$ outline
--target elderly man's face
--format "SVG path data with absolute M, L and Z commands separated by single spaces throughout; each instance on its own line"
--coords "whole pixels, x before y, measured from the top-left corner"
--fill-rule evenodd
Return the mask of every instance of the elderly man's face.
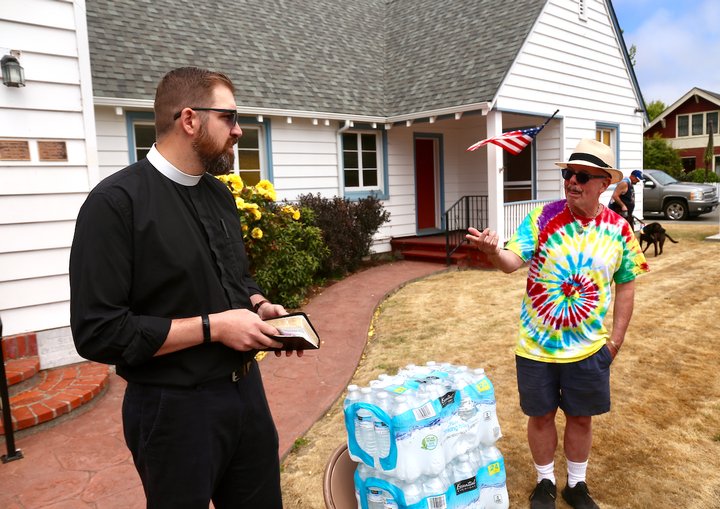
M 610 176 L 601 169 L 579 166 L 568 165 L 568 168 L 576 173 L 569 179 L 564 181 L 564 187 L 566 196 L 568 203 L 575 209 L 588 216 L 592 216 L 596 211 L 600 196 L 608 188 L 610 181 Z M 578 179 L 578 173 L 585 173 L 592 177 L 604 177 L 602 178 L 590 178 L 586 183 L 580 183 Z

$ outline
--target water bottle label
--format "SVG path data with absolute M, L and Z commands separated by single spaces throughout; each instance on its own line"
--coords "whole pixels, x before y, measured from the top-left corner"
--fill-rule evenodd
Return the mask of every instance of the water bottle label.
M 446 394 L 440 397 L 439 399 L 440 403 L 443 408 L 455 402 L 456 392 L 457 391 L 451 391 Z
M 421 448 L 425 450 L 433 450 L 437 447 L 439 443 L 439 438 L 435 435 L 427 435 L 422 439 L 421 444 Z
M 429 402 L 419 407 L 414 409 L 413 408 L 413 413 L 417 421 L 423 420 L 435 416 L 436 412 L 432 402 Z
M 447 501 L 444 494 L 439 496 L 429 497 L 427 499 L 427 505 L 428 509 L 447 509 Z
M 483 379 L 475 385 L 475 389 L 476 388 L 478 392 L 483 392 L 487 391 L 492 390 L 492 387 L 488 379 Z
M 477 479 L 475 475 L 473 477 L 459 481 L 454 483 L 456 496 L 464 493 L 477 489 Z

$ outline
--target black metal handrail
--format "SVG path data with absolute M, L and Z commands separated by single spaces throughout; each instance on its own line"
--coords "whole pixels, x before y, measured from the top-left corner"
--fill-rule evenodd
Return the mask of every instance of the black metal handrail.
M 463 243 L 467 242 L 465 236 L 469 227 L 474 227 L 481 230 L 487 227 L 487 205 L 488 201 L 487 196 L 475 195 L 468 195 L 462 197 L 445 212 L 446 242 L 446 264 L 450 265 L 451 261 L 451 257 Z
M 2 414 L 5 438 L 7 449 L 7 455 L 0 456 L 0 460 L 4 463 L 23 458 L 22 452 L 15 447 L 14 434 L 9 397 L 9 389 L 7 383 L 6 373 L 4 361 L 4 355 L 2 349 L 2 345 L 0 344 L 0 396 L 2 407 Z M 0 343 L 2 339 L 2 321 L 0 318 Z

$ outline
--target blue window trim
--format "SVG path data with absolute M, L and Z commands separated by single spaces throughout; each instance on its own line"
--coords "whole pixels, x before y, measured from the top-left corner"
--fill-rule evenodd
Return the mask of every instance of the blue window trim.
M 137 162 L 136 155 L 135 137 L 134 126 L 136 122 L 150 122 L 154 123 L 155 117 L 153 112 L 135 111 L 126 111 L 126 130 L 127 134 L 129 163 L 132 164 Z
M 596 122 L 596 129 L 607 129 L 614 130 L 616 138 L 615 139 L 616 146 L 615 147 L 615 152 L 616 168 L 619 168 L 621 164 L 620 157 L 620 124 L 616 123 L 600 122 Z
M 416 157 L 415 150 L 415 141 L 418 139 L 432 139 L 438 142 L 439 187 L 440 207 L 440 229 L 444 231 L 446 227 L 445 222 L 445 200 L 444 177 L 444 135 L 439 133 L 431 133 L 413 132 L 413 168 L 414 186 L 417 191 Z M 417 212 L 417 207 L 416 205 L 415 222 L 416 226 L 418 221 Z M 415 193 L 415 198 L 417 197 L 417 193 Z
M 388 139 L 387 132 L 383 129 L 378 128 L 374 130 L 379 132 L 381 136 L 382 164 L 382 173 L 383 177 L 380 189 L 373 190 L 349 191 L 345 188 L 344 179 L 344 163 L 341 158 L 339 162 L 340 172 L 340 176 L 342 180 L 343 192 L 344 197 L 352 201 L 372 196 L 380 200 L 385 200 L 389 199 L 388 171 L 388 162 L 387 158 L 388 148 Z M 353 129 L 346 132 L 355 132 L 365 130 L 373 130 L 373 128 L 356 125 L 357 126 Z M 341 154 L 344 149 L 342 143 L 342 136 L 340 136 Z
M 136 162 L 136 152 L 134 126 L 136 122 L 150 122 L 154 123 L 155 117 L 153 112 L 141 111 L 126 111 L 126 129 L 128 144 L 128 152 L 130 165 Z M 238 123 L 248 125 L 259 125 L 264 128 L 265 158 L 267 178 L 271 183 L 274 183 L 274 176 L 272 154 L 272 148 L 271 123 L 270 119 L 263 119 L 263 122 L 258 122 L 256 117 L 238 117 Z

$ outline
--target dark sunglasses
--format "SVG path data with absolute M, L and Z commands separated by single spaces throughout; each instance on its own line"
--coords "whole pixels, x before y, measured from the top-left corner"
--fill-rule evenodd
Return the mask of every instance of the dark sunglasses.
M 564 180 L 570 180 L 574 176 L 576 177 L 576 181 L 581 184 L 585 184 L 592 179 L 605 179 L 610 177 L 606 175 L 594 175 L 581 171 L 576 171 L 566 168 L 561 170 Z
M 225 119 L 231 128 L 237 124 L 238 120 L 238 113 L 236 110 L 228 109 L 216 108 L 212 108 L 190 107 L 194 111 L 213 111 L 225 114 L 223 118 Z M 181 116 L 182 110 L 174 114 L 173 120 L 176 120 Z

